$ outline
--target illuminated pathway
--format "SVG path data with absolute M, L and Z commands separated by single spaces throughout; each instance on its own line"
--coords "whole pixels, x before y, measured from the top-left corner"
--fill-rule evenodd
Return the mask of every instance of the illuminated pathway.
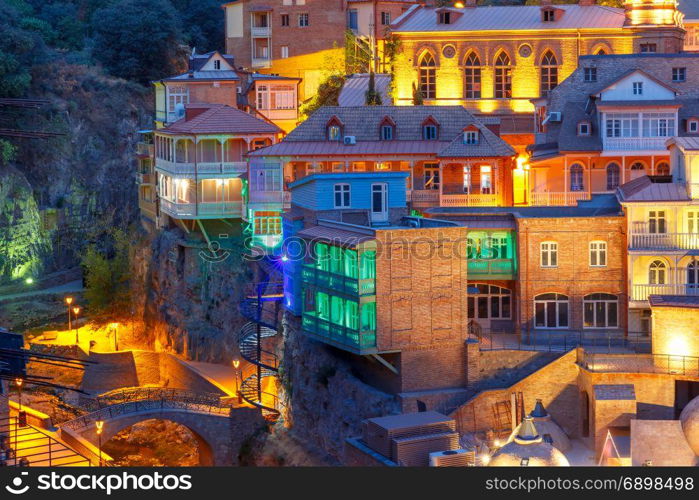
M 62 443 L 56 434 L 46 430 L 36 428 L 30 425 L 20 428 L 16 426 L 16 417 L 11 417 L 10 422 L 10 429 L 7 434 L 10 439 L 9 445 L 16 453 L 16 458 L 8 460 L 7 465 L 21 465 L 22 459 L 26 459 L 29 466 L 45 467 L 50 466 L 90 466 L 90 462 L 84 457 L 80 455 Z

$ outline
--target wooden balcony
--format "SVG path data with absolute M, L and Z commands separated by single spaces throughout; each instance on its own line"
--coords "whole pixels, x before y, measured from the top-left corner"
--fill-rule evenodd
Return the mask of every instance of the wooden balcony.
M 645 150 L 654 151 L 665 151 L 666 149 L 665 143 L 670 137 L 638 137 L 616 138 L 608 138 L 604 137 L 604 150 L 609 151 L 641 151 Z
M 532 192 L 530 204 L 533 206 L 573 206 L 577 205 L 578 201 L 585 201 L 591 199 L 591 194 L 584 191 L 575 191 L 573 192 Z
M 468 259 L 467 264 L 467 274 L 469 278 L 489 279 L 508 280 L 515 279 L 514 273 L 515 269 L 514 261 L 510 259 Z
M 178 219 L 207 219 L 230 218 L 241 218 L 244 210 L 244 205 L 242 201 L 223 202 L 213 203 L 208 202 L 192 203 L 176 203 L 161 198 L 161 210 L 172 217 Z
M 498 202 L 498 195 L 494 194 L 442 194 L 437 190 L 409 190 L 407 193 L 407 201 L 411 203 L 413 207 L 467 207 L 472 206 L 476 207 L 497 206 Z
M 136 147 L 136 151 L 137 155 L 147 157 L 154 157 L 154 144 L 150 144 L 141 142 L 138 142 Z
M 227 175 L 236 176 L 247 173 L 248 169 L 248 162 L 210 162 L 188 163 L 173 162 L 161 159 L 157 159 L 156 164 L 156 168 L 175 175 L 192 175 L 205 176 L 209 175 L 214 176 Z
M 632 250 L 699 250 L 699 234 L 691 233 L 632 233 L 630 236 L 629 249 Z
M 632 286 L 630 297 L 630 301 L 635 302 L 647 302 L 650 295 L 668 295 L 691 296 L 699 296 L 699 284 L 637 284 Z
M 142 185 L 155 185 L 155 174 L 153 173 L 139 173 L 138 176 L 138 183 Z
M 314 312 L 304 312 L 302 318 L 302 327 L 305 333 L 319 340 L 344 350 L 359 354 L 363 354 L 376 352 L 376 332 L 372 330 L 370 331 L 364 331 L 339 325 L 318 317 Z

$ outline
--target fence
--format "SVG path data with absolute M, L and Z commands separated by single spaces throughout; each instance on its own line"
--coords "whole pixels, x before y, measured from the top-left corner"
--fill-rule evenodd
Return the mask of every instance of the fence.
M 615 373 L 647 373 L 681 375 L 689 377 L 699 378 L 699 358 L 695 357 L 663 354 L 646 354 L 642 355 L 632 354 L 609 354 L 593 352 L 584 352 L 578 362 L 583 367 L 592 372 Z

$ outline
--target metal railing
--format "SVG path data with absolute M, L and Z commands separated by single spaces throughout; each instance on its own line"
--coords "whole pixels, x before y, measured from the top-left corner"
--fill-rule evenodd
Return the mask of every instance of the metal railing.
M 604 150 L 618 151 L 643 150 L 666 151 L 666 146 L 665 144 L 669 137 L 661 137 L 657 138 L 643 137 L 610 138 L 604 137 Z
M 577 347 L 584 347 L 595 352 L 650 352 L 651 346 L 651 338 L 649 332 L 626 332 L 618 330 L 587 330 L 541 331 L 535 330 L 518 334 L 503 330 L 489 329 L 480 329 L 469 327 L 469 336 L 480 341 L 480 350 L 509 350 L 551 352 L 566 352 Z
M 302 265 L 302 278 L 305 283 L 332 290 L 341 293 L 352 295 L 370 295 L 375 293 L 375 279 L 364 279 L 354 278 L 316 268 L 311 265 Z
M 221 175 L 225 174 L 236 175 L 247 173 L 248 169 L 247 162 L 236 161 L 201 162 L 197 163 L 189 162 L 175 162 L 156 158 L 156 168 L 165 172 L 177 175 L 197 175 L 201 176 L 212 175 Z
M 467 207 L 472 206 L 476 207 L 491 206 L 496 206 L 498 198 L 497 194 L 442 194 L 439 198 L 440 207 Z
M 635 301 L 647 301 L 650 295 L 669 295 L 692 296 L 699 296 L 699 283 L 697 284 L 643 284 L 633 285 L 630 300 Z
M 242 217 L 243 211 L 243 201 L 237 201 L 214 203 L 205 202 L 195 203 L 177 203 L 161 198 L 160 201 L 161 210 L 174 217 L 205 217 L 209 216 L 232 217 Z
M 680 375 L 699 379 L 699 358 L 695 357 L 664 354 L 611 354 L 592 352 L 584 352 L 578 363 L 584 368 L 592 372 L 611 373 L 646 373 Z
M 373 330 L 365 330 L 355 329 L 341 325 L 336 324 L 324 319 L 320 318 L 313 313 L 308 312 L 304 312 L 302 318 L 302 328 L 308 333 L 332 344 L 354 351 L 365 349 L 376 348 L 376 332 Z
M 574 192 L 531 192 L 531 205 L 536 206 L 567 206 L 576 205 L 578 201 L 585 201 L 591 199 L 591 194 L 585 191 L 576 191 Z
M 467 263 L 468 276 L 477 275 L 510 274 L 510 275 L 514 273 L 514 261 L 511 259 L 469 259 Z
M 660 233 L 638 232 L 630 234 L 630 249 L 674 250 L 678 249 L 683 250 L 699 250 L 699 234 L 693 233 Z

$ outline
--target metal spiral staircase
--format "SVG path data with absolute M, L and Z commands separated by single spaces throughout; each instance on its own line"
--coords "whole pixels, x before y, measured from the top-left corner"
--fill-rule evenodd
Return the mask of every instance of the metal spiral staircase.
M 263 382 L 265 378 L 278 376 L 279 360 L 277 355 L 262 348 L 263 339 L 277 336 L 279 311 L 283 300 L 283 282 L 264 282 L 251 284 L 246 287 L 245 295 L 240 306 L 240 313 L 249 320 L 240 330 L 238 340 L 241 357 L 256 368 L 255 372 L 244 379 L 241 385 L 241 397 L 248 403 L 261 409 L 263 415 L 267 420 L 274 421 L 278 420 L 281 414 L 280 407 L 281 403 L 277 395 L 263 390 Z

